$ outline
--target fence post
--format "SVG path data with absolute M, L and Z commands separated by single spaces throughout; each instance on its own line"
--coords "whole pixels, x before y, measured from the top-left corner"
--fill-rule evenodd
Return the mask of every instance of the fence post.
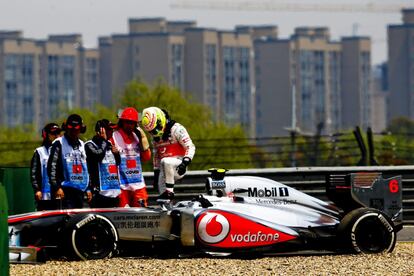
M 0 275 L 9 275 L 9 265 L 8 242 L 8 225 L 7 221 L 8 217 L 8 203 L 4 186 L 0 182 Z
M 353 132 L 354 135 L 356 139 L 361 152 L 361 158 L 357 164 L 359 166 L 367 166 L 367 150 L 363 140 L 359 126 L 357 126 Z
M 373 166 L 377 166 L 379 165 L 377 161 L 375 159 L 375 154 L 374 149 L 375 151 L 373 140 L 373 135 L 371 127 L 368 127 L 367 132 L 368 145 L 369 153 L 369 165 Z

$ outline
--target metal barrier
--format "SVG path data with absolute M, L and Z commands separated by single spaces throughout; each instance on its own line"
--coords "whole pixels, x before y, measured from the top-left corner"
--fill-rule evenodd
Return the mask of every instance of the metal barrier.
M 295 168 L 263 169 L 230 170 L 226 175 L 245 175 L 265 177 L 278 181 L 308 194 L 323 200 L 328 200 L 326 193 L 326 179 L 329 175 L 336 174 L 345 174 L 355 172 L 381 172 L 384 178 L 387 178 L 398 175 L 402 175 L 403 201 L 403 220 L 405 224 L 414 224 L 414 166 L 363 166 L 359 167 L 301 167 Z M 201 193 L 205 192 L 205 181 L 209 174 L 207 171 L 189 171 L 184 179 L 180 180 L 175 186 L 176 198 L 179 200 L 188 200 Z M 144 173 L 150 195 L 150 199 L 154 199 L 156 195 L 152 188 L 153 178 L 152 173 Z

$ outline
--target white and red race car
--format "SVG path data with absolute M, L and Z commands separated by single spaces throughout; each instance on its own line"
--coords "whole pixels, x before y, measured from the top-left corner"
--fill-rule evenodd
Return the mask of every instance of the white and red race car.
M 247 176 L 225 176 L 225 169 L 213 169 L 206 182 L 207 194 L 201 195 L 190 201 L 180 201 L 173 205 L 167 201 L 161 201 L 159 206 L 143 208 L 73 209 L 36 212 L 10 216 L 8 220 L 9 230 L 9 254 L 10 262 L 27 262 L 38 261 L 45 256 L 64 256 L 86 260 L 106 258 L 117 255 L 147 254 L 154 251 L 169 252 L 175 254 L 207 254 L 218 255 L 241 254 L 248 255 L 299 252 L 313 250 L 327 252 L 352 253 L 372 253 L 391 252 L 394 248 L 397 238 L 397 233 L 402 227 L 402 208 L 401 177 L 397 176 L 389 179 L 383 179 L 380 173 L 354 173 L 342 176 L 331 177 L 328 186 L 328 194 L 334 202 L 326 202 L 308 195 L 283 184 L 266 178 Z

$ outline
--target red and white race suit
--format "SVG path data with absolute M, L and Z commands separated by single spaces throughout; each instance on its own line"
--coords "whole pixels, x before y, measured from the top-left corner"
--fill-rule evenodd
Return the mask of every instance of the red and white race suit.
M 177 167 L 182 161 L 183 157 L 188 157 L 192 160 L 195 153 L 195 147 L 185 127 L 178 123 L 175 123 L 171 128 L 170 134 L 167 140 L 153 141 L 153 152 L 154 156 L 153 161 L 155 171 L 156 170 L 160 169 L 160 173 L 158 181 L 158 185 L 159 193 L 162 194 L 166 189 L 166 183 L 170 184 L 174 184 L 176 180 L 181 179 L 185 174 L 180 176 L 177 172 Z

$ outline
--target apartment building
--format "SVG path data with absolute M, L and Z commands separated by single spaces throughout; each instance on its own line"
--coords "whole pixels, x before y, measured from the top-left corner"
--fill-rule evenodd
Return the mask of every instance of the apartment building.
M 106 104 L 116 102 L 125 85 L 132 80 L 139 79 L 149 83 L 154 83 L 155 81 L 162 80 L 175 87 L 184 90 L 184 36 L 180 33 L 175 33 L 186 26 L 193 26 L 192 22 L 168 22 L 162 18 L 151 18 L 147 19 L 129 19 L 129 34 L 115 34 L 109 37 L 103 37 L 99 39 L 99 45 L 101 62 L 102 92 Z M 174 32 L 166 32 L 170 29 L 174 30 Z
M 387 112 L 388 90 L 388 68 L 387 63 L 383 63 L 375 66 L 372 73 L 372 85 L 371 108 L 371 127 L 374 133 L 378 133 L 384 131 L 387 126 Z
M 342 51 L 341 78 L 341 92 L 342 114 L 342 128 L 347 129 L 353 128 L 356 126 L 360 126 L 363 130 L 372 125 L 371 124 L 371 100 L 372 86 L 371 79 L 372 75 L 371 62 L 371 42 L 369 37 L 346 37 L 341 39 Z
M 305 133 L 316 133 L 320 127 L 324 133 L 331 133 L 340 129 L 342 117 L 341 108 L 341 43 L 330 41 L 328 28 L 315 28 L 301 27 L 295 29 L 295 33 L 288 39 L 263 38 L 255 41 L 256 83 L 258 108 L 257 121 L 257 136 L 262 137 L 277 135 L 287 135 L 290 128 L 297 129 Z
M 79 107 L 90 108 L 94 106 L 99 95 L 99 67 L 98 63 L 99 57 L 97 50 L 85 50 L 82 46 L 81 36 L 77 34 L 63 35 L 52 35 L 46 40 L 24 39 L 20 31 L 0 32 L 0 68 L 4 68 L 0 72 L 0 105 L 4 111 L 0 117 L 0 124 L 9 127 L 14 127 L 26 124 L 33 124 L 39 129 L 48 121 L 61 116 L 61 111 L 68 108 Z
M 331 133 L 358 125 L 364 128 L 372 124 L 373 108 L 371 92 L 370 41 L 368 37 L 346 37 L 338 41 L 331 41 L 328 27 L 298 27 L 289 39 L 278 39 L 278 27 L 273 25 L 253 26 L 239 26 L 229 31 L 197 27 L 195 21 L 168 21 L 163 18 L 129 19 L 129 29 L 127 34 L 115 34 L 99 38 L 99 49 L 84 49 L 80 34 L 50 35 L 47 40 L 23 39 L 21 32 L 0 32 L 0 69 L 0 105 L 6 112 L 0 119 L 0 124 L 10 126 L 33 123 L 41 127 L 46 121 L 59 116 L 62 109 L 75 107 L 92 108 L 97 103 L 113 106 L 127 83 L 134 79 L 141 79 L 149 84 L 161 80 L 191 95 L 193 99 L 210 107 L 216 120 L 220 120 L 232 125 L 240 124 L 252 138 L 288 134 L 289 128 L 297 128 L 306 133 Z M 412 22 L 411 13 L 405 12 L 405 22 Z M 411 23 L 407 23 L 403 30 L 409 29 Z
M 108 85 L 102 85 L 104 95 L 111 95 L 115 100 L 126 83 L 137 78 L 149 83 L 153 83 L 158 80 L 162 80 L 186 93 L 190 93 L 194 99 L 211 107 L 216 120 L 223 120 L 231 125 L 240 124 L 253 136 L 255 131 L 255 111 L 255 98 L 253 56 L 253 43 L 250 35 L 246 33 L 239 33 L 235 31 L 221 31 L 210 29 L 197 28 L 194 21 L 167 21 L 162 18 L 145 18 L 143 19 L 129 19 L 129 34 L 115 34 L 110 37 L 100 39 L 100 43 L 102 67 L 101 75 Z
M 402 116 L 414 119 L 414 9 L 404 9 L 402 12 L 402 24 L 390 25 L 388 27 L 388 61 L 389 93 L 388 120 Z
M 22 38 L 22 33 L 19 31 L 4 31 L 0 33 L 0 69 L 0 100 L 0 105 L 2 112 L 0 116 L 0 124 L 4 126 L 16 127 L 24 124 L 39 123 L 43 115 L 40 108 L 44 100 L 40 92 L 42 85 L 40 78 L 43 48 L 39 47 L 36 41 Z

